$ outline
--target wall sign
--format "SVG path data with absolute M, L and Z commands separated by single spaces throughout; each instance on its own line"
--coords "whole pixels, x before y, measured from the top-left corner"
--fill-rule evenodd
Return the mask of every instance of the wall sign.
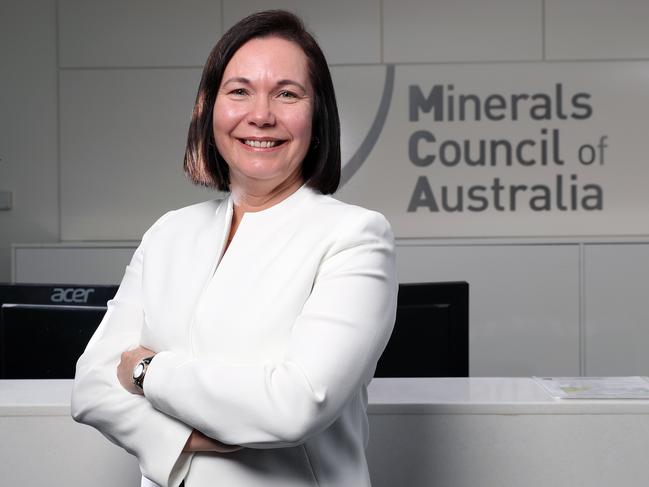
M 344 158 L 342 199 L 377 209 L 389 218 L 398 237 L 647 235 L 649 231 L 649 95 L 649 62 L 578 63 L 528 63 L 452 65 L 408 65 L 355 68 L 373 70 L 373 76 L 359 72 L 360 81 L 352 90 L 336 78 L 344 134 L 351 131 L 353 136 L 343 139 Z M 361 128 L 355 111 L 365 113 Z M 354 72 L 348 72 L 344 79 L 354 79 Z

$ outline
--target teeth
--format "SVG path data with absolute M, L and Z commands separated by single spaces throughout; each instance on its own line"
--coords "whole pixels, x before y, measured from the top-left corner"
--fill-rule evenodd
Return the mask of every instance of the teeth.
M 274 147 L 277 143 L 277 141 L 269 141 L 249 140 L 245 140 L 244 143 L 252 147 L 259 148 L 269 148 Z

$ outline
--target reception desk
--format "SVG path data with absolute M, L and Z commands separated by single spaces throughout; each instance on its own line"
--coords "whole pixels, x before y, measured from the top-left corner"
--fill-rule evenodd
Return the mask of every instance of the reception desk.
M 554 400 L 530 378 L 470 378 L 465 379 L 375 379 L 369 390 L 369 413 L 371 432 L 368 456 L 374 487 L 527 487 L 645 485 L 649 484 L 649 400 Z M 28 487 L 54 486 L 79 487 L 139 486 L 139 470 L 133 458 L 89 427 L 75 423 L 69 416 L 70 380 L 0 381 L 0 477 L 2 485 Z

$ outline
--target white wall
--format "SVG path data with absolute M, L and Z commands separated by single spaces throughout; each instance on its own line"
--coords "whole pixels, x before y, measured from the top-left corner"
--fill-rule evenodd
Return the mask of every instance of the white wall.
M 59 240 L 59 227 L 58 155 L 57 42 L 56 3 L 52 0 L 31 0 L 26 2 L 16 1 L 0 1 L 0 191 L 13 191 L 13 210 L 0 211 L 0 281 L 8 281 L 10 276 L 10 243 L 21 241 L 43 242 Z
M 150 223 L 165 210 L 210 197 L 209 192 L 190 186 L 184 179 L 181 168 L 184 140 L 202 64 L 215 40 L 240 17 L 262 8 L 288 8 L 301 14 L 320 41 L 331 64 L 341 106 L 344 160 L 355 153 L 373 117 L 387 62 L 402 66 L 484 66 L 598 62 L 598 69 L 617 74 L 621 61 L 649 62 L 649 3 L 642 0 L 413 0 L 306 1 L 200 0 L 190 1 L 4 0 L 0 6 L 0 59 L 4 73 L 0 80 L 0 190 L 14 190 L 14 209 L 0 212 L 0 281 L 10 280 L 10 243 L 24 243 L 137 240 Z M 514 232 L 483 240 L 478 230 L 476 238 L 399 240 L 399 276 L 402 281 L 460 279 L 472 281 L 471 370 L 472 375 L 507 375 L 603 373 L 645 374 L 648 363 L 637 344 L 649 337 L 649 324 L 642 306 L 649 269 L 635 263 L 647 262 L 649 235 L 566 238 L 550 232 L 539 238 L 518 238 Z M 604 313 L 609 299 L 616 301 L 623 317 Z M 617 261 L 636 271 L 633 279 L 624 279 Z M 347 198 L 357 184 L 353 179 L 343 197 Z M 618 269 L 619 277 L 606 280 L 609 271 Z M 393 195 L 382 191 L 379 197 L 389 200 Z

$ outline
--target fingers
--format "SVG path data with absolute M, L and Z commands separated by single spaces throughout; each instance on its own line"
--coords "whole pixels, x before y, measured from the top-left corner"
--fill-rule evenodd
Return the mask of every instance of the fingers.
M 119 363 L 116 370 L 118 379 L 121 384 L 129 393 L 143 395 L 143 391 L 136 387 L 133 381 L 133 370 L 135 367 L 143 358 L 155 355 L 153 351 L 144 347 L 139 346 L 132 350 L 128 350 L 121 353 Z
M 203 434 L 199 431 L 193 430 L 183 450 L 189 452 L 208 451 L 222 453 L 230 453 L 242 449 L 242 447 L 237 445 L 228 445 L 220 442 Z

